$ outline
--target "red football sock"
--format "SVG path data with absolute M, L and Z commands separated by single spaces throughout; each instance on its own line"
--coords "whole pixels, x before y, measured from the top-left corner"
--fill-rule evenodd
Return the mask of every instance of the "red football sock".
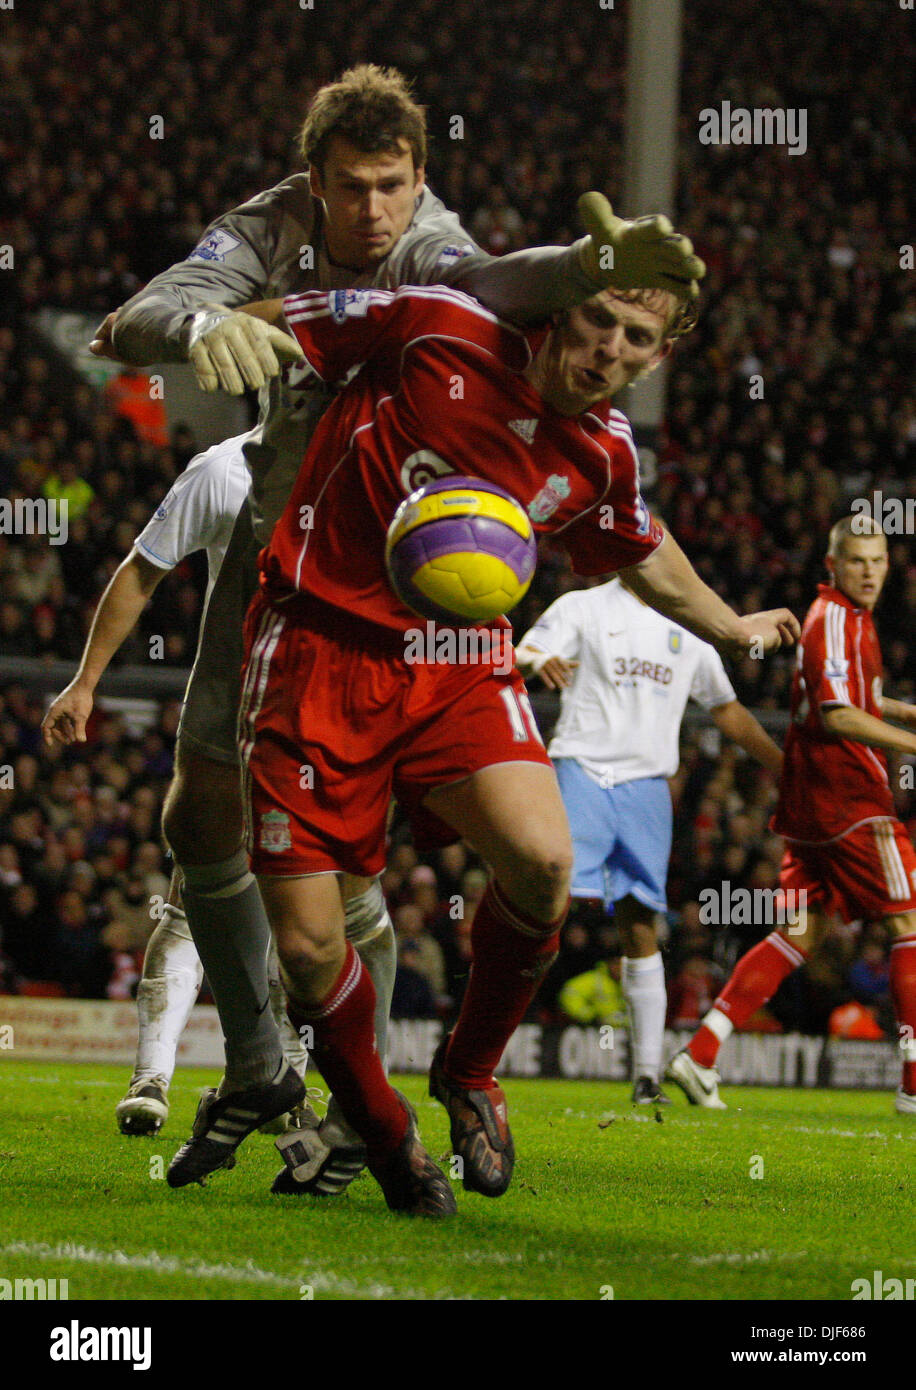
M 739 959 L 728 982 L 712 1006 L 735 1027 L 740 1028 L 763 1005 L 772 997 L 784 979 L 806 960 L 806 955 L 778 932 L 773 932 Z M 699 1066 L 709 1067 L 714 1065 L 722 1039 L 704 1021 L 686 1049 Z
M 908 1094 L 916 1094 L 916 934 L 897 939 L 890 952 L 890 991 L 900 1032 L 900 1039 L 903 1056 L 902 1090 Z
M 297 1030 L 308 1024 L 313 1030 L 312 1056 L 347 1120 L 364 1140 L 371 1159 L 390 1153 L 399 1146 L 407 1130 L 408 1117 L 385 1075 L 376 1047 L 373 1023 L 376 997 L 372 979 L 351 944 L 347 942 L 347 952 L 342 970 L 330 992 L 317 1010 L 311 1011 L 290 1000 L 287 1014 Z
M 568 912 L 568 904 L 556 921 L 546 924 L 514 907 L 493 880 L 476 910 L 471 933 L 472 967 L 460 1014 L 446 1055 L 446 1068 L 450 1079 L 469 1089 L 488 1089 L 494 1085 L 493 1076 L 509 1038 L 520 1023 L 542 979 L 558 951 L 560 930 Z

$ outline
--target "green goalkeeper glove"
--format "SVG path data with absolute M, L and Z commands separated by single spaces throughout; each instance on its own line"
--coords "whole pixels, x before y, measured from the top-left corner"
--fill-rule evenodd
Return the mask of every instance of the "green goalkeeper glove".
M 587 192 L 578 199 L 578 208 L 589 237 L 581 250 L 581 263 L 587 275 L 604 286 L 620 289 L 653 288 L 666 290 L 692 302 L 699 297 L 698 281 L 705 275 L 705 263 L 694 254 L 692 242 L 685 236 L 675 233 L 669 219 L 662 215 L 648 216 L 631 221 L 617 217 L 606 197 L 598 192 Z

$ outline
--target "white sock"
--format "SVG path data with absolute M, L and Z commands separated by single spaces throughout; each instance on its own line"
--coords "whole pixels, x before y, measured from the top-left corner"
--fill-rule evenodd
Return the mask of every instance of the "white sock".
M 662 1058 L 667 1000 L 662 955 L 656 951 L 652 956 L 643 958 L 624 958 L 622 964 L 622 988 L 628 1007 L 632 1074 L 634 1080 L 644 1076 L 658 1082 Z
M 720 1043 L 726 1041 L 731 1035 L 734 1030 L 734 1026 L 730 1018 L 713 1006 L 701 1021 L 701 1027 L 706 1027 L 717 1037 Z
M 169 1083 L 174 1072 L 177 1046 L 197 997 L 203 977 L 203 968 L 191 937 L 184 911 L 171 904 L 166 904 L 161 919 L 148 942 L 142 977 L 136 994 L 139 1019 L 139 1039 L 133 1081 L 162 1076 Z

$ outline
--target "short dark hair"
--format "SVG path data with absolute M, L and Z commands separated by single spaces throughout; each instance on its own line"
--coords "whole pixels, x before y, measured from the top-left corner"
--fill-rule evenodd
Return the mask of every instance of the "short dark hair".
M 315 94 L 300 132 L 299 146 L 304 162 L 322 172 L 330 141 L 337 134 L 368 154 L 383 152 L 400 153 L 403 141 L 409 145 L 416 171 L 425 165 L 427 150 L 425 109 L 415 102 L 409 83 L 398 70 L 371 64 L 360 64 L 345 71 L 337 81 L 324 86 Z

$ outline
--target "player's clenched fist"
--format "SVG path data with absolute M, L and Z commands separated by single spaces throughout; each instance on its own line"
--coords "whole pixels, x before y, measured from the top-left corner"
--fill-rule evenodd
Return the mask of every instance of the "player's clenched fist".
M 114 350 L 112 337 L 114 324 L 116 317 L 116 311 L 108 314 L 96 331 L 90 345 L 90 352 L 94 355 L 107 358 L 115 361 L 119 360 Z
M 705 264 L 694 252 L 692 243 L 686 236 L 676 233 L 667 217 L 660 215 L 644 217 L 631 221 L 616 216 L 607 198 L 599 192 L 588 192 L 578 199 L 578 208 L 588 235 L 582 254 L 583 267 L 589 276 L 604 286 L 613 286 L 619 289 L 654 288 L 663 289 L 693 301 L 700 295 L 698 282 L 705 274 Z
M 569 687 L 572 681 L 574 671 L 579 665 L 579 661 L 550 656 L 537 667 L 537 673 L 549 689 L 561 690 Z
M 93 696 L 78 680 L 74 680 L 52 703 L 43 719 L 41 728 L 45 743 L 49 746 L 86 741 L 86 725 L 93 708 Z
M 246 387 L 257 389 L 279 372 L 283 362 L 304 359 L 301 347 L 290 335 L 258 318 L 220 306 L 208 306 L 195 314 L 190 327 L 188 356 L 199 384 L 204 391 L 212 392 L 221 389 L 232 395 L 241 395 Z
M 760 656 L 767 652 L 778 650 L 781 646 L 791 646 L 799 639 L 801 631 L 797 618 L 786 607 L 744 616 L 740 620 L 741 633 L 730 644 L 734 657 Z

